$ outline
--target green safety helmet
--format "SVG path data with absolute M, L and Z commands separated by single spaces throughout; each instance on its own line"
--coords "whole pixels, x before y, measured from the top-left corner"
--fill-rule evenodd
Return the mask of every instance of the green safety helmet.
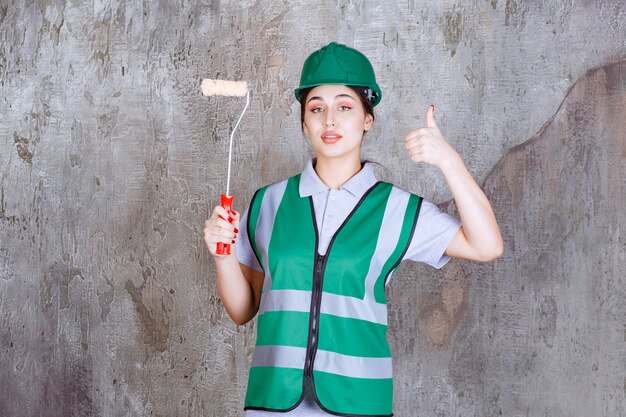
M 300 86 L 294 90 L 296 99 L 300 101 L 301 91 L 305 89 L 327 84 L 368 87 L 368 98 L 374 107 L 380 102 L 382 95 L 380 88 L 376 82 L 374 70 L 368 58 L 360 52 L 345 45 L 332 42 L 331 43 L 314 52 L 305 60 L 302 70 L 300 82 Z

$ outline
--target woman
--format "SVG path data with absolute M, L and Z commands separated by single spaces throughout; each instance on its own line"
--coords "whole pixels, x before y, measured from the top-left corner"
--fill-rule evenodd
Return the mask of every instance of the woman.
M 501 235 L 489 202 L 464 165 L 459 155 L 444 139 L 435 122 L 433 105 L 426 111 L 426 127 L 411 130 L 405 137 L 408 154 L 413 161 L 433 164 L 441 170 L 457 204 L 461 222 L 418 196 L 376 179 L 371 165 L 361 160 L 360 150 L 364 135 L 373 127 L 374 109 L 382 96 L 369 60 L 361 53 L 344 45 L 332 43 L 309 55 L 303 67 L 300 86 L 294 92 L 300 102 L 302 128 L 317 154 L 301 174 L 258 190 L 240 224 L 239 214 L 216 207 L 205 225 L 205 241 L 216 263 L 219 294 L 230 317 L 238 324 L 245 324 L 258 313 L 257 341 L 252 363 L 245 406 L 247 416 L 264 416 L 284 412 L 290 415 L 391 415 L 393 394 L 390 351 L 386 339 L 387 314 L 384 289 L 389 279 L 402 260 L 409 259 L 441 268 L 452 257 L 484 262 L 497 258 L 503 251 Z M 215 248 L 218 242 L 236 244 L 232 255 L 216 255 Z

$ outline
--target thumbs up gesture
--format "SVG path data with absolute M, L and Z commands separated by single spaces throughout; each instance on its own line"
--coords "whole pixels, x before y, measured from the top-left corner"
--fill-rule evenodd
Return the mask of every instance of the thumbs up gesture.
M 405 137 L 406 147 L 408 154 L 415 163 L 424 162 L 437 166 L 439 169 L 443 169 L 445 164 L 460 158 L 458 154 L 445 140 L 436 124 L 434 116 L 434 105 L 430 105 L 426 113 L 426 127 L 411 130 Z

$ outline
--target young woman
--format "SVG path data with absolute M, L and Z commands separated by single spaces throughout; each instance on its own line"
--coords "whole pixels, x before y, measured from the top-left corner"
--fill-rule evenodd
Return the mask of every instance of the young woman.
M 302 128 L 317 154 L 300 174 L 257 191 L 241 221 L 238 212 L 227 212 L 218 205 L 205 225 L 205 241 L 216 262 L 218 291 L 227 312 L 237 324 L 245 324 L 258 313 L 257 338 L 245 402 L 246 416 L 295 415 L 307 416 L 342 415 L 391 415 L 393 394 L 391 357 L 386 338 L 387 315 L 385 285 L 402 260 L 409 259 L 440 268 L 452 257 L 484 262 L 497 258 L 504 251 L 499 228 L 489 202 L 466 168 L 460 156 L 444 139 L 435 122 L 433 105 L 426 111 L 426 126 L 410 131 L 405 138 L 408 155 L 415 163 L 426 162 L 441 169 L 457 205 L 460 221 L 418 196 L 377 179 L 370 164 L 361 160 L 360 150 L 363 139 L 374 123 L 374 108 L 382 96 L 369 60 L 361 53 L 344 45 L 332 43 L 309 55 L 303 67 L 300 86 L 294 92 L 301 105 Z M 217 242 L 236 245 L 231 255 L 216 255 Z

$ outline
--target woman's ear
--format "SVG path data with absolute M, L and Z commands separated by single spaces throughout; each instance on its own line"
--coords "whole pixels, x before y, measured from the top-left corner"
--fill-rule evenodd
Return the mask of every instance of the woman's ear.
M 366 114 L 365 119 L 364 127 L 364 131 L 367 131 L 371 129 L 373 125 L 374 120 L 371 114 Z

